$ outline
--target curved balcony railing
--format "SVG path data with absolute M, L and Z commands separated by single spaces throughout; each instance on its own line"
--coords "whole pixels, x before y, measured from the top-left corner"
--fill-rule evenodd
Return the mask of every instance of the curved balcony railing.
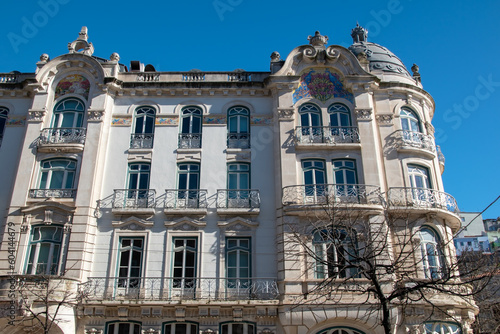
M 195 189 L 183 190 L 185 189 L 167 189 L 166 192 L 165 205 L 165 209 L 198 209 L 207 208 L 207 190 Z
M 202 133 L 180 133 L 179 136 L 178 148 L 201 148 Z
M 115 189 L 112 201 L 112 207 L 115 209 L 136 209 L 155 208 L 155 190 L 151 189 Z
M 218 189 L 217 192 L 217 207 L 222 209 L 231 208 L 251 209 L 260 208 L 260 195 L 259 190 L 251 189 Z
M 84 144 L 86 136 L 86 128 L 45 128 L 44 130 L 43 128 L 39 137 L 39 144 Z
M 358 129 L 357 127 L 337 127 L 327 126 L 323 127 L 319 126 L 297 126 L 295 132 L 295 139 L 297 144 L 308 144 L 321 143 L 330 144 L 353 143 L 359 143 L 360 141 Z
M 144 134 L 137 133 L 131 135 L 130 146 L 130 148 L 134 149 L 137 148 L 141 149 L 143 148 L 148 149 L 153 148 L 154 133 L 153 135 L 152 133 Z
M 283 205 L 326 205 L 330 204 L 334 205 L 341 204 L 382 204 L 382 198 L 379 186 L 352 184 L 318 184 L 316 185 L 297 185 L 284 187 L 282 199 Z
M 76 194 L 76 189 L 30 189 L 29 193 L 29 197 L 32 198 L 75 198 Z
M 250 134 L 248 133 L 228 133 L 227 136 L 227 147 L 230 148 L 239 148 L 243 149 L 250 148 Z
M 420 208 L 424 209 L 429 208 L 435 208 L 445 210 L 457 214 L 459 213 L 458 205 L 454 197 L 444 192 L 425 188 L 417 188 L 399 187 L 397 188 L 389 188 L 388 193 L 388 197 L 389 205 L 393 206 L 406 207 Z
M 275 278 L 185 278 L 139 277 L 132 278 L 128 277 L 98 277 L 90 278 L 87 282 L 80 284 L 79 291 L 82 298 L 88 300 L 119 300 L 123 299 L 156 300 L 180 300 L 184 299 L 197 300 L 266 300 L 277 299 L 279 292 Z
M 398 141 L 397 144 L 398 147 L 410 147 L 422 149 L 431 152 L 435 152 L 436 150 L 434 139 L 432 136 L 423 133 L 412 131 L 404 130 L 400 130 L 396 132 L 396 137 Z

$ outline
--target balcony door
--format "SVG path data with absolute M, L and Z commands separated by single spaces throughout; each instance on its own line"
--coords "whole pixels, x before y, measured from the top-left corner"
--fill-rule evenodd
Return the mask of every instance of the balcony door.
M 143 106 L 135 109 L 135 119 L 134 132 L 131 139 L 131 148 L 152 148 L 153 146 L 155 116 L 156 112 L 154 108 L 147 106 Z
M 325 199 L 326 193 L 326 183 L 325 162 L 322 160 L 302 160 L 302 165 L 304 181 L 304 200 L 307 202 L 317 202 Z
M 412 200 L 416 202 L 421 205 L 426 203 L 430 204 L 432 197 L 431 185 L 429 178 L 429 172 L 427 168 L 421 166 L 415 165 L 408 165 L 408 172 L 410 180 L 411 194 Z
M 243 207 L 241 208 L 249 207 L 250 193 L 250 165 L 246 163 L 232 163 L 228 164 L 227 189 L 228 189 L 227 198 L 228 202 L 226 207 Z
M 142 163 L 138 163 L 134 164 L 129 164 L 129 171 L 127 191 L 126 199 L 127 203 L 126 207 L 144 208 L 148 207 L 149 183 L 150 179 L 150 164 Z
M 197 259 L 197 238 L 193 237 L 177 237 L 173 239 L 174 250 L 173 248 L 173 288 L 181 289 L 181 293 L 183 296 L 190 295 L 194 296 L 195 290 L 195 283 Z
M 122 237 L 120 240 L 120 249 L 118 263 L 118 278 L 117 287 L 126 289 L 122 292 L 131 293 L 139 292 L 133 289 L 139 289 L 141 283 L 140 281 L 142 268 L 142 260 L 144 245 L 144 239 L 139 237 Z
M 250 148 L 249 121 L 249 110 L 243 107 L 237 106 L 238 107 L 233 107 L 228 110 L 228 148 Z
M 301 142 L 318 143 L 323 142 L 323 136 L 321 115 L 321 111 L 316 105 L 312 104 L 306 104 L 301 106 L 299 110 L 301 130 L 300 133 L 302 135 Z
M 250 288 L 251 266 L 250 238 L 226 238 L 226 266 L 227 286 L 228 290 L 234 290 L 233 293 L 244 294 L 248 294 Z
M 335 196 L 344 199 L 357 198 L 358 194 L 357 181 L 356 165 L 354 160 L 346 159 L 332 160 L 335 189 Z
M 184 163 L 178 165 L 178 186 L 177 207 L 186 207 L 197 208 L 198 206 L 199 193 L 200 171 L 200 165 L 193 163 Z
M 179 143 L 179 148 L 201 148 L 202 117 L 202 111 L 199 107 L 190 106 L 182 109 L 181 114 L 181 123 Z

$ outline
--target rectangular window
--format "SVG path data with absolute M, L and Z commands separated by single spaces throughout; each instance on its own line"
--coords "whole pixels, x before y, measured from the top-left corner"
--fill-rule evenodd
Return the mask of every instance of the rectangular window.
M 179 191 L 178 196 L 178 200 L 187 200 L 187 207 L 198 207 L 197 202 L 199 195 L 200 169 L 200 165 L 193 163 L 184 163 L 178 165 L 178 187 Z
M 140 281 L 142 269 L 142 259 L 144 247 L 144 239 L 141 237 L 122 237 L 120 240 L 120 247 L 118 265 L 118 287 L 132 288 L 136 288 L 140 286 Z
M 28 261 L 26 272 L 28 274 L 56 275 L 58 272 L 59 262 L 61 250 L 61 246 L 63 235 L 63 228 L 56 226 L 35 226 L 32 230 L 30 242 Z
M 175 322 L 171 323 L 168 323 L 164 325 L 164 329 L 163 333 L 166 334 L 198 334 L 198 325 L 193 323 L 186 323 Z
M 241 322 L 243 323 L 231 323 L 221 324 L 221 334 L 254 334 L 255 332 L 255 328 L 254 324 L 249 323 L 245 323 Z
M 227 207 L 236 208 L 244 208 L 251 207 L 250 188 L 250 165 L 247 163 L 232 163 L 227 165 Z
M 226 238 L 226 266 L 227 286 L 231 289 L 250 289 L 251 265 L 251 238 Z
M 141 325 L 136 323 L 118 322 L 114 323 L 108 324 L 107 333 L 110 334 L 141 334 Z
M 197 237 L 178 238 L 176 236 L 173 240 L 174 249 L 173 250 L 173 288 L 194 289 L 195 287 L 196 270 L 197 260 Z

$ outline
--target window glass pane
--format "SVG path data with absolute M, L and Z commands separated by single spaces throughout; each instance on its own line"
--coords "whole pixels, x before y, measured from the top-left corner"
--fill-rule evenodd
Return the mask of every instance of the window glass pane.
M 186 334 L 186 330 L 187 330 L 186 324 L 181 324 L 177 323 L 176 325 L 175 323 L 175 334 Z
M 120 266 L 128 266 L 129 261 L 130 251 L 128 250 L 126 251 L 122 251 L 121 254 L 120 262 Z
M 132 334 L 140 334 L 141 326 L 137 324 L 135 324 L 134 327 L 134 333 Z
M 120 323 L 118 326 L 118 334 L 130 334 L 130 324 L 126 323 Z
M 155 118 L 150 116 L 149 116 L 147 117 L 146 118 L 146 122 L 144 130 L 144 133 L 149 134 L 153 133 L 154 126 L 154 122 Z
M 237 252 L 235 251 L 231 252 L 229 252 L 227 256 L 227 264 L 232 267 L 236 266 L 237 262 Z
M 249 263 L 249 254 L 245 252 L 241 251 L 240 252 L 240 265 L 244 267 L 248 267 Z
M 195 248 L 196 246 L 196 240 L 194 239 L 188 239 L 186 242 L 186 244 L 188 247 Z
M 63 187 L 63 185 L 64 171 L 53 171 L 51 177 L 50 185 L 50 189 L 62 189 Z
M 232 334 L 244 334 L 243 327 L 244 329 L 243 324 L 233 324 L 232 329 Z

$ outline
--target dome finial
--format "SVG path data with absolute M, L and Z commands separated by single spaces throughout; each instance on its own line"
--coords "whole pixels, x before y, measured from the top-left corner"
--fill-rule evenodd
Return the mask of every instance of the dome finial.
M 357 21 L 356 26 L 354 29 L 352 29 L 351 35 L 353 39 L 353 43 L 367 42 L 367 38 L 368 30 L 360 26 L 358 22 Z
M 309 44 L 310 44 L 314 46 L 323 46 L 327 44 L 328 40 L 328 36 L 325 36 L 321 35 L 319 31 L 316 31 L 314 36 L 308 36 Z

